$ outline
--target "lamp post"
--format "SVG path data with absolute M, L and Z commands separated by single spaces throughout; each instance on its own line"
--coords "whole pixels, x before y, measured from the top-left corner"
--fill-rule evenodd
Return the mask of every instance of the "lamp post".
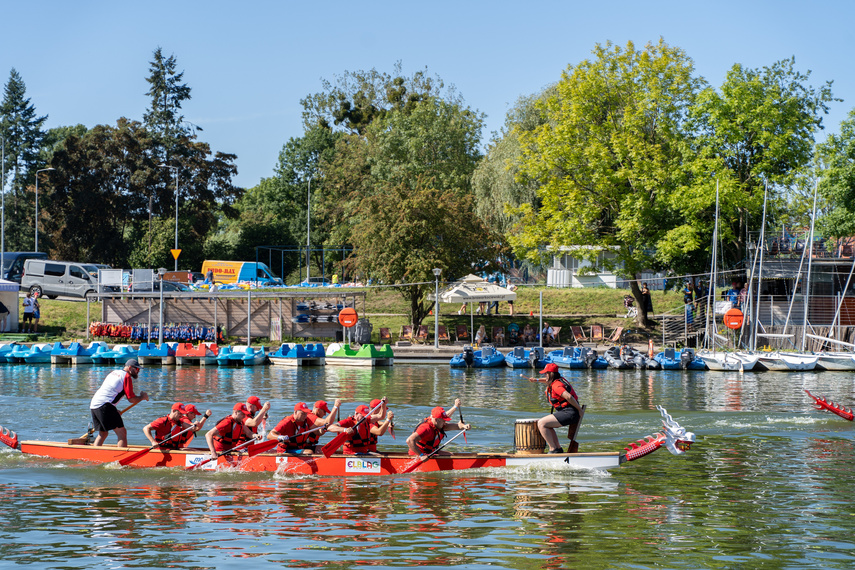
M 0 142 L 2 145 L 2 150 L 0 164 L 0 279 L 6 279 L 5 270 L 5 137 L 0 136 Z
M 435 268 L 432 270 L 435 277 L 435 304 L 434 308 L 435 322 L 435 349 L 439 349 L 438 338 L 438 331 L 439 309 L 438 284 L 438 280 L 440 275 L 442 271 L 441 268 Z
M 306 280 L 308 286 L 309 285 L 310 275 L 310 208 L 311 176 L 308 180 L 307 201 L 307 276 Z
M 176 185 L 175 196 L 175 232 L 174 249 L 178 250 L 178 204 L 179 186 L 178 167 L 161 163 L 159 167 L 167 168 L 174 171 Z M 174 270 L 178 272 L 177 257 L 176 255 Z
M 38 239 L 39 235 L 38 228 L 38 193 L 39 173 L 45 171 L 52 171 L 56 168 L 49 167 L 44 169 L 37 170 L 35 176 L 36 180 L 35 189 L 35 217 L 34 221 L 35 231 L 35 252 L 39 252 Z

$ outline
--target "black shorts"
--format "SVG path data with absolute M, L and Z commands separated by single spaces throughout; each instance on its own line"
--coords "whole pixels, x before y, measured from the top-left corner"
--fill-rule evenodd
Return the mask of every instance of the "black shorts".
M 25 312 L 23 315 L 23 322 L 27 322 L 32 320 L 33 316 L 33 313 L 29 313 Z
M 109 403 L 105 403 L 98 408 L 90 410 L 95 431 L 102 432 L 106 432 L 114 430 L 118 428 L 123 428 L 124 426 L 121 414 L 115 406 Z
M 559 410 L 555 410 L 553 414 L 556 419 L 563 427 L 579 421 L 579 413 L 573 406 L 567 406 L 566 408 Z

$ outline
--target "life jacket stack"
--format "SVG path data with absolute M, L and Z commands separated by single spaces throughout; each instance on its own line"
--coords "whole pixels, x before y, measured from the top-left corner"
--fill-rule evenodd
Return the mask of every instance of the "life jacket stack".
M 148 342 L 159 338 L 159 327 L 155 323 L 149 331 L 148 325 L 143 323 L 129 324 L 104 323 L 95 321 L 90 323 L 89 330 L 91 336 L 101 338 L 114 338 L 127 339 L 140 342 Z M 223 342 L 224 338 L 221 326 L 214 327 L 198 324 L 189 324 L 172 323 L 164 325 L 163 336 L 164 341 L 194 342 L 201 341 L 219 343 Z

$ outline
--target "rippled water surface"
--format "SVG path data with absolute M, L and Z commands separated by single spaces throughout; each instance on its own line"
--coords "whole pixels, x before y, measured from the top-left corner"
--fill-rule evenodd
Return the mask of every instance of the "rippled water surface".
M 803 389 L 849 404 L 855 403 L 854 375 L 847 373 L 582 372 L 569 376 L 588 408 L 579 437 L 583 450 L 615 451 L 659 428 L 658 403 L 698 437 L 690 453 L 677 457 L 662 450 L 610 472 L 496 469 L 386 477 L 304 478 L 234 472 L 199 473 L 72 464 L 24 456 L 7 448 L 0 452 L 0 564 L 50 568 L 135 567 L 228 568 L 267 567 L 334 568 L 423 566 L 473 568 L 851 568 L 855 562 L 855 523 L 851 497 L 853 486 L 853 424 L 828 413 L 814 411 Z M 220 418 L 251 393 L 272 402 L 274 422 L 286 415 L 297 401 L 343 398 L 346 410 L 386 394 L 396 412 L 397 438 L 383 437 L 381 447 L 402 449 L 408 433 L 433 405 L 449 406 L 458 395 L 464 401 L 463 414 L 474 428 L 458 449 L 507 452 L 512 446 L 515 419 L 539 417 L 549 410 L 540 389 L 510 370 L 453 371 L 443 366 L 397 366 L 386 371 L 326 367 L 292 371 L 270 367 L 250 369 L 144 369 L 138 385 L 153 396 L 125 414 L 131 442 L 144 443 L 141 426 L 166 413 L 173 401 L 191 402 Z M 88 402 L 109 368 L 4 365 L 0 370 L 0 425 L 17 431 L 21 439 L 65 440 L 87 431 Z

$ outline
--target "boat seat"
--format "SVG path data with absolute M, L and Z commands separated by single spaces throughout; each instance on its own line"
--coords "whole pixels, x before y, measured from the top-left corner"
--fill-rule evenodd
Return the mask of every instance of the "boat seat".
M 664 355 L 666 359 L 669 359 L 674 360 L 675 358 L 675 350 L 672 348 L 666 348 L 664 351 Z
M 519 346 L 514 348 L 513 352 L 513 356 L 517 358 L 525 358 L 525 351 L 524 347 Z
M 489 346 L 483 346 L 481 349 L 481 353 L 482 358 L 487 358 L 493 355 L 494 351 L 493 352 L 493 347 Z

